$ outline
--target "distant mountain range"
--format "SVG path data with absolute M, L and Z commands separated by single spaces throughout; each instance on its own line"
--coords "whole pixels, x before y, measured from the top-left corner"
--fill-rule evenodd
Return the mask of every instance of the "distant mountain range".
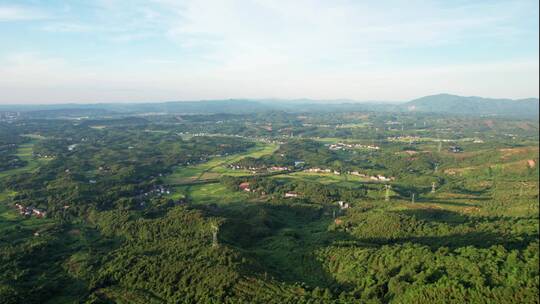
M 270 111 L 303 112 L 337 112 L 360 111 L 408 112 L 432 113 L 481 116 L 494 116 L 538 118 L 539 106 L 539 98 L 533 98 L 516 100 L 508 99 L 497 99 L 477 97 L 468 97 L 446 94 L 439 94 L 420 98 L 403 103 L 374 102 L 360 102 L 349 100 L 316 100 L 304 99 L 288 100 L 268 99 L 260 100 L 238 99 L 193 101 L 183 101 L 148 103 L 118 103 L 84 104 L 30 105 L 0 105 L 0 111 L 18 111 L 43 115 L 62 112 L 62 115 L 73 116 L 84 116 L 84 112 L 96 115 L 113 114 L 169 113 L 196 114 L 230 113 L 243 114 Z
M 539 107 L 539 99 L 533 98 L 515 100 L 509 99 L 497 99 L 477 97 L 474 96 L 468 97 L 446 94 L 440 94 L 423 97 L 413 100 L 401 105 L 401 107 L 409 111 L 439 113 L 474 115 L 487 115 L 510 116 L 538 117 Z

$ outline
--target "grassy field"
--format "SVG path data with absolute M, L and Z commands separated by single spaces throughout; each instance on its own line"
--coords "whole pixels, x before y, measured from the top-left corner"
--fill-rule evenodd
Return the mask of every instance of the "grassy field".
M 4 171 L 0 172 L 0 179 L 12 175 L 21 173 L 30 172 L 38 168 L 40 164 L 41 164 L 47 161 L 46 159 L 38 159 L 34 158 L 32 154 L 34 145 L 38 140 L 32 140 L 31 142 L 23 144 L 19 146 L 16 154 L 20 159 L 28 163 L 23 167 L 18 168 Z
M 255 147 L 243 153 L 222 157 L 216 157 L 207 162 L 193 166 L 175 168 L 173 173 L 165 177 L 165 183 L 172 185 L 186 183 L 198 180 L 205 180 L 218 178 L 223 175 L 242 176 L 252 174 L 248 171 L 244 170 L 233 170 L 226 167 L 227 165 L 238 161 L 244 158 L 249 157 L 257 158 L 266 155 L 273 153 L 278 147 L 279 145 L 258 143 Z
M 190 199 L 190 202 L 196 205 L 214 204 L 223 205 L 234 203 L 244 202 L 251 199 L 248 193 L 242 192 L 237 192 L 227 189 L 224 185 L 217 183 L 213 183 L 211 184 L 206 184 L 187 186 L 179 186 L 174 188 L 174 192 L 171 197 L 173 196 L 186 197 Z
M 7 200 L 12 196 L 16 194 L 16 192 L 12 191 L 3 191 L 5 192 L 0 192 L 0 203 L 2 203 Z
M 331 173 L 325 173 L 309 172 L 301 171 L 299 172 L 295 172 L 287 175 L 287 177 L 293 178 L 297 178 L 316 181 L 324 184 L 345 183 L 358 183 L 373 182 L 368 178 L 363 178 L 358 176 L 345 174 L 338 175 Z

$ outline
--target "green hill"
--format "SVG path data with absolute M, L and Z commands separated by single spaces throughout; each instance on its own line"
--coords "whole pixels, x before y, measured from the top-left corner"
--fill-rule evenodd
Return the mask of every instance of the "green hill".
M 496 99 L 479 97 L 473 96 L 467 97 L 448 94 L 439 94 L 419 98 L 408 102 L 402 105 L 401 108 L 408 111 L 455 114 L 480 115 L 514 116 L 533 117 L 538 117 L 539 105 L 539 100 L 536 98 L 520 99 L 516 100 L 510 99 Z

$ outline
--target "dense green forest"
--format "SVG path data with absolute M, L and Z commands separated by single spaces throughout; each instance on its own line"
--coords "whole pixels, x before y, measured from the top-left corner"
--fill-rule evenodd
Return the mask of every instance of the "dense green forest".
M 450 116 L 424 113 L 358 112 L 294 113 L 271 110 L 261 113 L 131 115 L 80 109 L 69 113 L 85 118 L 51 117 L 51 111 L 28 112 L 8 121 L 0 121 L 0 303 L 538 303 L 539 282 L 539 121 L 514 118 Z

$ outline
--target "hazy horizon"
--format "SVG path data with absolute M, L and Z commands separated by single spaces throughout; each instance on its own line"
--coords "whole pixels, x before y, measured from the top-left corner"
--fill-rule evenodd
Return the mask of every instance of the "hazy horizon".
M 292 98 L 291 99 L 281 98 L 232 98 L 210 99 L 188 100 L 165 100 L 143 101 L 118 101 L 74 102 L 65 102 L 33 103 L 0 103 L 0 107 L 21 106 L 45 106 L 49 105 L 53 106 L 58 105 L 83 105 L 132 104 L 150 104 L 173 103 L 209 102 L 218 101 L 218 102 L 235 101 L 242 101 L 268 103 L 276 102 L 283 103 L 291 102 L 300 104 L 303 102 L 315 104 L 344 104 L 349 103 L 368 104 L 397 105 L 406 103 L 420 98 L 441 95 L 449 95 L 467 98 L 482 98 L 490 100 L 512 100 L 516 101 L 532 99 L 539 99 L 539 97 L 513 98 L 497 97 L 471 96 L 463 96 L 447 93 L 441 93 L 439 94 L 427 95 L 407 100 L 355 100 L 343 98 L 329 99 Z
M 265 99 L 269 97 L 280 99 L 340 99 L 401 102 L 424 96 L 447 92 L 458 95 L 517 99 L 538 97 L 539 69 L 538 50 L 538 1 L 470 1 L 466 2 L 426 1 L 399 2 L 389 1 L 366 4 L 349 1 L 226 1 L 222 2 L 185 0 L 134 1 L 128 6 L 119 1 L 108 0 L 68 4 L 56 0 L 44 2 L 7 0 L 0 3 L 0 32 L 3 42 L 0 57 L 0 104 L 129 103 L 229 99 Z

